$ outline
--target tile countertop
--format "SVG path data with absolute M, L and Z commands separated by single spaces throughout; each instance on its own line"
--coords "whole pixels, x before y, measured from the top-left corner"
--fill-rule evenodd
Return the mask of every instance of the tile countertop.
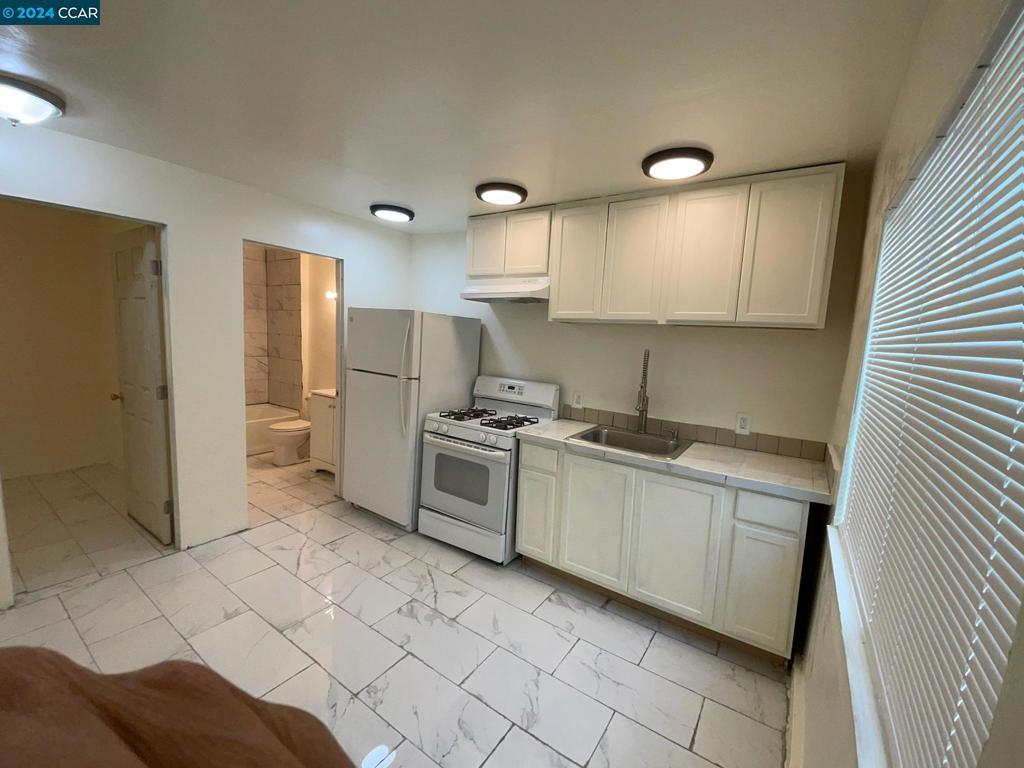
M 517 431 L 516 436 L 525 442 L 556 447 L 563 446 L 572 453 L 608 459 L 616 462 L 665 472 L 683 477 L 815 503 L 832 504 L 833 500 L 826 473 L 824 462 L 782 456 L 747 450 L 695 442 L 680 456 L 672 461 L 569 439 L 572 435 L 597 425 L 566 419 L 560 419 Z

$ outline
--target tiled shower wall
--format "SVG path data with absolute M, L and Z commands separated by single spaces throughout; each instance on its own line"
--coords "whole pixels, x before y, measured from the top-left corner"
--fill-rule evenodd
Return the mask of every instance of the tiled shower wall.
M 245 392 L 247 405 L 268 402 L 269 384 L 267 293 L 267 272 L 266 249 L 261 246 L 247 243 L 243 245 L 244 321 L 245 349 Z
M 266 249 L 267 293 L 268 357 L 268 398 L 270 403 L 300 410 L 302 406 L 301 272 L 300 259 L 297 252 L 272 249 Z

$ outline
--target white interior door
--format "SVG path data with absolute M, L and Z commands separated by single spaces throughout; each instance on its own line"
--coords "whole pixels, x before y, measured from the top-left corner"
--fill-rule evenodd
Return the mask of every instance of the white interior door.
M 171 496 L 168 435 L 168 406 L 162 320 L 161 272 L 157 232 L 154 227 L 145 226 L 115 235 L 113 240 L 120 390 L 124 452 L 124 475 L 128 514 L 166 545 L 172 541 Z

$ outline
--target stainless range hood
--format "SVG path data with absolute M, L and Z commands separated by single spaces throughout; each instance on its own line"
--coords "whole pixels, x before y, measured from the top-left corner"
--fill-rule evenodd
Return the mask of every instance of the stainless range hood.
M 504 302 L 527 303 L 548 301 L 549 295 L 550 277 L 516 277 L 490 278 L 469 280 L 460 295 L 461 299 L 486 302 Z

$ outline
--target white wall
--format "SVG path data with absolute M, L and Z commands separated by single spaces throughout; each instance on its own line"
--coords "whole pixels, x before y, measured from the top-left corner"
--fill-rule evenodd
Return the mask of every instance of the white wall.
M 402 306 L 407 301 L 408 236 L 385 227 L 293 203 L 245 186 L 109 146 L 38 128 L 13 128 L 0 124 L 0 194 L 39 200 L 167 224 L 165 260 L 178 519 L 181 545 L 190 546 L 246 527 L 244 424 L 242 241 L 246 239 L 345 259 L 348 300 L 354 306 Z
M 824 441 L 831 427 L 847 350 L 867 190 L 865 175 L 854 167 L 847 172 L 826 329 L 816 330 L 656 326 L 617 324 L 552 323 L 547 321 L 547 304 L 485 304 L 460 300 L 457 293 L 465 283 L 465 233 L 413 236 L 411 292 L 416 308 L 481 317 L 485 326 L 481 362 L 482 373 L 552 381 L 561 385 L 563 402 L 570 402 L 573 390 L 583 390 L 585 407 L 630 412 L 635 404 L 643 348 L 651 348 L 650 416 L 733 429 L 737 411 L 752 415 L 752 431 Z
M 336 290 L 336 262 L 332 259 L 302 254 L 302 299 L 303 391 L 304 398 L 313 389 L 335 388 L 337 376 L 336 365 L 336 321 L 337 301 L 326 298 L 325 292 Z
M 113 276 L 109 238 L 112 233 L 133 225 L 123 221 L 51 207 L 0 199 L 0 328 L 4 328 L 0 345 L 0 473 L 6 478 L 62 471 L 92 464 L 121 463 L 122 451 L 120 404 L 109 399 L 119 388 Z

